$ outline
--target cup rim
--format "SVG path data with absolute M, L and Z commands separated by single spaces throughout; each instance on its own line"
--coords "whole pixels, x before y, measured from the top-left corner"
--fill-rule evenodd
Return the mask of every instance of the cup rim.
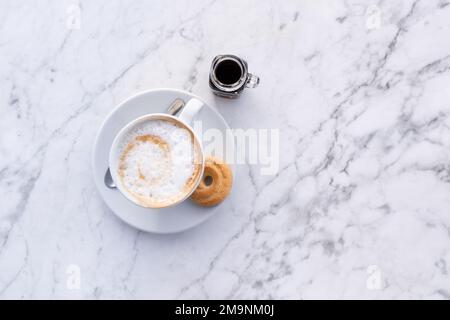
M 108 162 L 110 170 L 111 176 L 115 184 L 118 191 L 129 200 L 133 203 L 141 207 L 151 209 L 162 209 L 172 207 L 181 203 L 191 196 L 201 182 L 203 176 L 205 164 L 205 160 L 203 146 L 198 136 L 190 125 L 183 120 L 175 116 L 164 113 L 150 113 L 134 119 L 122 127 L 116 135 L 110 147 Z M 170 119 L 178 123 L 179 123 L 189 131 L 194 138 L 196 144 L 197 144 L 201 161 L 201 168 L 196 181 L 192 186 L 191 190 L 185 194 L 185 196 L 167 205 L 163 205 L 147 206 L 140 203 L 126 190 L 123 188 L 116 169 L 118 162 L 115 151 L 116 151 L 120 140 L 129 129 L 140 122 L 154 117 Z

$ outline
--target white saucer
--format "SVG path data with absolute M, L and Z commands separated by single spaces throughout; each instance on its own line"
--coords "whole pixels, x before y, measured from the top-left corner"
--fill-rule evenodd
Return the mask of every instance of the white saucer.
M 121 128 L 134 119 L 143 115 L 151 113 L 165 112 L 171 103 L 177 98 L 181 98 L 186 102 L 193 97 L 202 100 L 191 93 L 173 89 L 156 89 L 140 93 L 130 98 L 115 108 L 107 117 L 101 127 L 95 140 L 93 154 L 93 172 L 96 185 L 103 199 L 108 206 L 120 219 L 134 227 L 147 232 L 164 234 L 180 232 L 196 226 L 208 219 L 217 211 L 218 207 L 201 207 L 195 204 L 188 199 L 176 206 L 162 209 L 143 208 L 131 202 L 116 189 L 108 189 L 104 183 L 104 176 L 108 166 L 109 150 L 114 138 Z M 225 137 L 230 134 L 228 125 L 221 115 L 213 108 L 205 104 L 201 111 L 196 115 L 196 120 L 202 121 L 203 130 L 211 128 L 219 129 Z M 232 168 L 234 176 L 236 171 Z

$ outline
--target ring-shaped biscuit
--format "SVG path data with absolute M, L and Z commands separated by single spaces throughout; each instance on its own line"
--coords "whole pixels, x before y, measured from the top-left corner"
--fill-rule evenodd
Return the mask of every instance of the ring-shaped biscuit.
M 205 162 L 204 174 L 200 183 L 196 190 L 191 194 L 191 199 L 196 203 L 202 206 L 214 206 L 222 202 L 227 197 L 231 190 L 233 180 L 231 168 L 222 161 L 213 157 L 208 157 Z

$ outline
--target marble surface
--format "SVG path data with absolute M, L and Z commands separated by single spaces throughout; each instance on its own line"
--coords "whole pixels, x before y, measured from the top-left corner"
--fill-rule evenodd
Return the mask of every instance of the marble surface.
M 394 299 L 450 299 L 450 2 L 445 0 L 431 1 L 176 1 L 169 4 L 162 1 L 20 1 L 4 0 L 0 2 L 0 298 L 151 298 L 167 298 Z M 239 174 L 230 199 L 220 207 L 218 215 L 195 229 L 177 235 L 159 236 L 139 232 L 120 221 L 103 203 L 93 183 L 91 168 L 92 140 L 104 118 L 116 104 L 145 88 L 170 87 L 191 91 L 217 107 L 233 128 L 278 128 L 281 136 L 279 174 L 263 177 L 256 166 L 243 165 L 238 168 Z M 259 88 L 247 91 L 237 102 L 213 97 L 206 83 L 210 61 L 216 54 L 229 52 L 245 57 L 262 80 Z

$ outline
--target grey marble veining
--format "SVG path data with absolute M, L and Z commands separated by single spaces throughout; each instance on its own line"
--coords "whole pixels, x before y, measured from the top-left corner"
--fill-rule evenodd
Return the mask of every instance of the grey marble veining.
M 450 5 L 449 1 L 178 1 L 174 3 L 139 1 L 4 1 L 0 2 L 0 195 L 0 298 L 356 298 L 367 299 L 450 298 L 450 88 Z M 136 231 L 114 216 L 100 198 L 93 183 L 90 163 L 93 139 L 103 119 L 115 105 L 138 91 L 159 87 L 172 87 L 191 91 L 217 107 L 233 128 L 278 128 L 281 134 L 279 174 L 261 177 L 256 166 L 242 165 L 230 199 L 220 207 L 220 212 L 203 225 L 179 235 L 157 236 Z M 257 89 L 245 92 L 239 100 L 229 101 L 212 96 L 207 83 L 210 60 L 218 53 L 235 53 L 245 58 L 262 81 Z M 74 269 L 80 274 L 79 289 L 70 283 Z

